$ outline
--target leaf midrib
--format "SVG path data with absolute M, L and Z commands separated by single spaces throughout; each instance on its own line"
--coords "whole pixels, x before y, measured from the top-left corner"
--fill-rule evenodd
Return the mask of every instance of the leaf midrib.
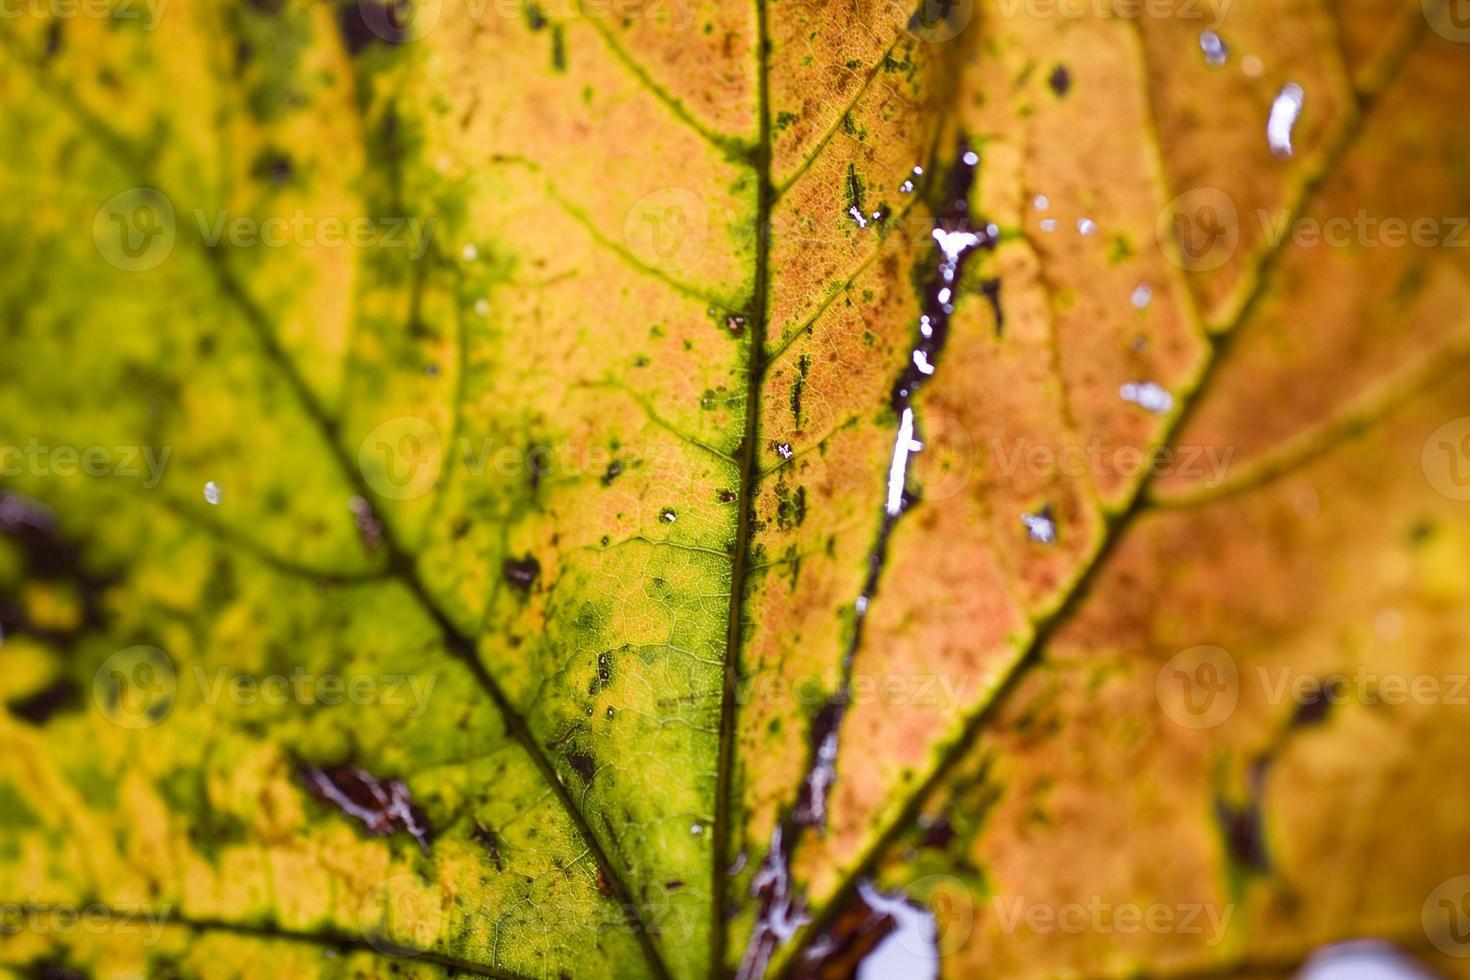
M 728 930 L 725 913 L 731 833 L 730 820 L 736 727 L 736 693 L 739 682 L 739 655 L 744 625 L 745 592 L 752 556 L 755 497 L 759 482 L 758 455 L 761 396 L 769 315 L 770 215 L 777 195 L 771 179 L 772 149 L 769 87 L 770 49 L 766 0 L 755 0 L 757 23 L 757 96 L 758 134 L 753 161 L 757 177 L 757 202 L 755 220 L 755 261 L 752 304 L 748 330 L 749 356 L 744 427 L 740 445 L 737 530 L 731 583 L 723 677 L 712 848 L 709 976 L 714 980 L 723 974 Z

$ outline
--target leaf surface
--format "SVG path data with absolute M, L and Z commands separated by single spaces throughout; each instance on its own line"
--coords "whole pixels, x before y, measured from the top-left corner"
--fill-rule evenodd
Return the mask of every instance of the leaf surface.
M 1463 786 L 1444 789 L 1464 712 L 1343 707 L 1307 725 L 1247 683 L 1228 725 L 1196 732 L 1171 723 L 1155 681 L 1172 654 L 1209 644 L 1227 651 L 1242 678 L 1279 668 L 1309 680 L 1365 663 L 1377 671 L 1446 675 L 1463 640 L 1466 514 L 1420 453 L 1435 428 L 1464 412 L 1468 254 L 1442 241 L 1391 248 L 1302 244 L 1289 221 L 1464 215 L 1470 150 L 1456 115 L 1467 51 L 1431 31 L 1420 4 L 1296 0 L 1208 10 L 1231 54 L 1211 65 L 1195 18 L 1123 17 L 998 1 L 925 12 L 876 3 L 645 4 L 616 15 L 600 7 L 253 2 L 170 6 L 155 20 L 21 17 L 0 39 L 5 171 L 0 442 L 26 461 L 0 481 L 0 621 L 5 633 L 0 899 L 26 911 L 93 902 L 119 927 L 80 937 L 28 928 L 0 942 L 4 963 L 110 972 L 410 972 L 529 976 L 841 975 L 833 960 L 871 882 L 962 916 L 938 938 L 947 974 L 1104 975 L 1277 963 L 1366 928 L 1411 932 L 1445 849 L 1466 843 Z M 1082 903 L 1093 897 L 1231 907 L 1228 935 L 1029 935 L 1001 925 L 1004 902 Z M 1289 84 L 1305 93 L 1288 157 L 1269 146 L 1265 120 Z M 157 938 L 119 922 L 143 907 L 168 911 Z M 1412 840 L 1383 828 L 1441 799 Z M 1344 805 L 1388 816 L 1336 821 Z M 1163 446 L 1177 466 L 1140 465 Z

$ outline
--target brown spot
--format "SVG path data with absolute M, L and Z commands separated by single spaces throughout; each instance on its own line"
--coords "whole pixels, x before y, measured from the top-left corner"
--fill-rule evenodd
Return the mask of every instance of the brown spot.
M 369 836 L 388 836 L 401 831 L 409 833 L 418 843 L 424 853 L 428 855 L 430 830 L 424 815 L 413 803 L 407 785 L 400 779 L 391 777 L 382 779 L 359 767 L 347 765 L 326 769 L 310 764 L 300 766 L 299 775 L 314 797 L 360 822 Z
M 522 591 L 529 591 L 539 577 L 540 569 L 539 563 L 534 556 L 528 555 L 520 559 L 505 559 L 502 569 L 505 579 L 513 586 Z

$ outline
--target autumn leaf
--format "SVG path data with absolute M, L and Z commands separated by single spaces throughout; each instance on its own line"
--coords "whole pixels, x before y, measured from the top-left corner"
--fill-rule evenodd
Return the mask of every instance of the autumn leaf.
M 1470 732 L 1463 650 L 1470 635 L 1470 387 L 1470 135 L 1460 118 L 1470 36 L 1436 0 L 1125 3 L 574 3 L 102 0 L 26 5 L 0 32 L 4 164 L 0 456 L 0 962 L 19 975 L 1104 976 L 1288 972 L 1324 943 L 1378 936 L 1454 971 L 1470 874 L 1470 793 L 1455 751 Z

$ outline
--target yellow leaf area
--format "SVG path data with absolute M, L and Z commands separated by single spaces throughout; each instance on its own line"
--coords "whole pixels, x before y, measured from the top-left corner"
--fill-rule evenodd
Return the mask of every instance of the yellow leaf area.
M 1470 843 L 1470 794 L 1454 751 L 1470 727 L 1463 701 L 1377 697 L 1386 677 L 1450 680 L 1464 669 L 1470 523 L 1464 491 L 1470 253 L 1454 216 L 1470 213 L 1470 135 L 1460 117 L 1470 52 L 1420 0 L 1205 2 L 1121 17 L 1098 5 L 986 1 L 915 10 L 879 2 L 392 3 L 289 0 L 177 0 L 78 17 L 29 8 L 0 34 L 1 178 L 0 537 L 0 964 L 19 974 L 144 975 L 843 976 L 855 898 L 876 886 L 933 911 L 944 976 L 1282 975 L 1322 942 L 1372 933 L 1433 954 L 1420 912 Z M 1303 236 L 1361 215 L 1436 223 L 1421 241 Z M 1199 928 L 1118 929 L 1102 908 L 1193 909 Z M 1201 720 L 1170 679 L 1223 676 L 1231 709 Z M 1287 153 L 1266 123 L 1295 90 Z M 1057 928 L 1028 913 L 1076 907 L 1086 928 Z

